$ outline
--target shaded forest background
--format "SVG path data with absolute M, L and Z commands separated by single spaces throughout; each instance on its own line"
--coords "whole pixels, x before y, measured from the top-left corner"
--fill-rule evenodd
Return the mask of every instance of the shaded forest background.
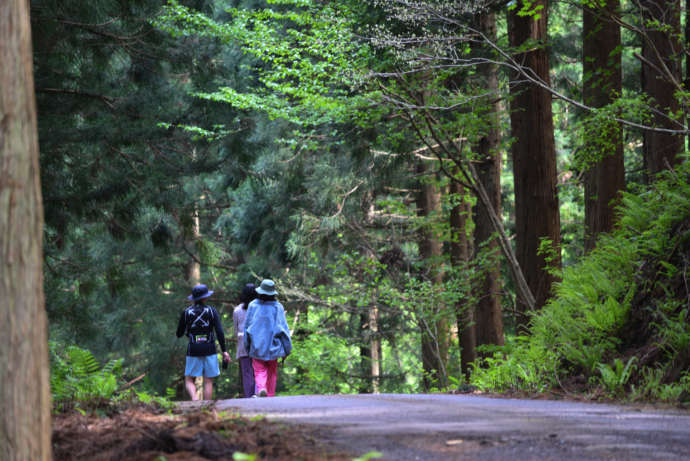
M 121 390 L 121 382 L 131 382 L 147 393 L 181 398 L 185 343 L 174 338 L 175 326 L 192 286 L 200 281 L 210 286 L 228 332 L 242 285 L 268 277 L 275 279 L 292 328 L 295 352 L 281 369 L 279 393 L 404 392 L 462 389 L 582 392 L 591 395 L 681 402 L 690 399 L 690 327 L 688 323 L 689 173 L 686 161 L 687 6 L 678 0 L 586 1 L 276 1 L 44 0 L 30 2 L 42 188 L 45 212 L 44 254 L 45 300 L 49 320 L 54 400 L 59 405 L 75 397 L 64 383 L 72 360 L 85 364 L 99 380 L 90 392 Z M 230 398 L 240 392 L 236 369 L 218 379 L 217 396 Z M 104 386 L 113 374 L 121 381 Z

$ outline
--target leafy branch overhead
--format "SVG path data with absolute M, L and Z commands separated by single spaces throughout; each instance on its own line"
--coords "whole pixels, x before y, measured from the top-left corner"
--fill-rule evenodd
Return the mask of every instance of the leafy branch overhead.
M 250 70 L 255 78 L 250 92 L 223 85 L 213 92 L 195 92 L 194 96 L 213 101 L 227 103 L 240 109 L 265 112 L 273 119 L 285 119 L 299 126 L 312 127 L 324 124 L 356 120 L 357 114 L 356 108 L 365 103 L 353 91 L 361 80 L 361 65 L 369 56 L 366 45 L 352 33 L 352 17 L 345 3 L 280 0 L 267 2 L 273 9 L 250 9 L 228 8 L 229 22 L 219 22 L 201 13 L 181 5 L 175 0 L 170 0 L 153 22 L 157 27 L 175 36 L 198 36 L 216 40 L 226 45 L 239 47 L 243 53 L 255 58 Z

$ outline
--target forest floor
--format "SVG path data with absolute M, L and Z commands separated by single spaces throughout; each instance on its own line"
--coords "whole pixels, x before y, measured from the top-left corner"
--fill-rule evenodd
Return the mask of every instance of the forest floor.
M 53 461 L 71 461 L 84 460 L 107 461 L 139 460 L 144 461 L 177 461 L 232 460 L 235 453 L 256 454 L 256 459 L 275 460 L 302 460 L 307 461 L 326 460 L 337 461 L 352 460 L 353 456 L 333 451 L 314 438 L 313 428 L 298 425 L 267 421 L 262 418 L 243 418 L 235 414 L 203 408 L 192 412 L 176 413 L 162 412 L 151 407 L 141 406 L 115 412 L 109 416 L 84 415 L 76 411 L 53 416 Z
M 627 459 L 678 459 L 677 454 L 690 455 L 690 450 L 681 447 L 671 450 L 680 434 L 672 434 L 660 445 L 658 421 L 676 428 L 689 427 L 690 413 L 679 409 L 681 416 L 666 413 L 656 405 L 622 409 L 605 404 L 595 405 L 577 402 L 584 399 L 551 395 L 541 408 L 544 396 L 488 395 L 468 397 L 435 395 L 403 396 L 300 396 L 275 399 L 233 399 L 214 402 L 180 402 L 173 412 L 142 405 L 110 411 L 108 415 L 82 414 L 76 411 L 53 416 L 53 442 L 54 461 L 92 460 L 101 461 L 143 460 L 152 461 L 250 460 L 254 458 L 233 457 L 237 453 L 254 454 L 257 460 L 349 461 L 380 450 L 388 455 L 387 459 L 475 459 L 480 454 L 486 460 L 524 459 L 555 460 L 577 459 L 600 460 L 631 450 L 641 456 Z M 407 431 L 396 435 L 395 426 L 415 424 L 413 436 Z M 455 400 L 465 400 L 459 410 L 451 410 Z M 610 434 L 604 433 L 622 421 L 626 424 Z M 585 428 L 597 427 L 592 434 L 577 433 Z M 680 436 L 685 447 L 687 428 Z M 460 423 L 460 428 L 449 427 L 451 422 Z M 402 410 L 404 417 L 389 412 Z M 527 429 L 543 419 L 542 425 Z M 380 429 L 384 430 L 385 436 L 375 434 Z M 641 422 L 650 425 L 635 429 Z M 432 417 L 429 428 L 425 420 Z M 362 425 L 365 420 L 374 425 Z

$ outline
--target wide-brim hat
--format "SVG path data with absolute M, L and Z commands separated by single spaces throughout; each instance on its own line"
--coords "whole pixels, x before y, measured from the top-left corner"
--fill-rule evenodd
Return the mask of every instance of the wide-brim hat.
M 256 290 L 257 294 L 262 294 L 270 296 L 277 295 L 277 291 L 275 289 L 275 282 L 269 279 L 264 279 Z
M 192 289 L 192 293 L 187 299 L 195 301 L 210 297 L 214 292 L 214 291 L 208 289 L 208 287 L 204 284 L 198 284 Z

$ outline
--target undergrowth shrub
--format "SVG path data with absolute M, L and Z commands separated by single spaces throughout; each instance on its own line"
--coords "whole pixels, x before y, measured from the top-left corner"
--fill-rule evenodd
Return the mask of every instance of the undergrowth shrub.
M 624 194 L 615 231 L 598 239 L 597 247 L 576 264 L 564 269 L 562 281 L 554 286 L 554 297 L 531 318 L 530 334 L 491 356 L 477 361 L 470 381 L 481 389 L 542 391 L 551 388 L 565 388 L 577 380 L 581 390 L 596 391 L 611 397 L 621 398 L 629 391 L 631 398 L 676 401 L 690 394 L 690 378 L 687 371 L 690 361 L 690 326 L 688 322 L 688 285 L 685 276 L 690 255 L 690 167 L 687 161 L 674 172 L 667 173 L 650 188 L 637 194 Z
M 165 409 L 170 408 L 174 405 L 167 399 L 129 388 L 125 389 L 123 377 L 123 359 L 115 359 L 101 365 L 90 351 L 74 346 L 69 346 L 60 352 L 57 342 L 49 342 L 51 373 L 50 381 L 53 405 L 55 412 L 62 412 L 74 409 L 83 413 L 91 411 L 111 410 L 122 403 L 135 403 L 139 402 Z

